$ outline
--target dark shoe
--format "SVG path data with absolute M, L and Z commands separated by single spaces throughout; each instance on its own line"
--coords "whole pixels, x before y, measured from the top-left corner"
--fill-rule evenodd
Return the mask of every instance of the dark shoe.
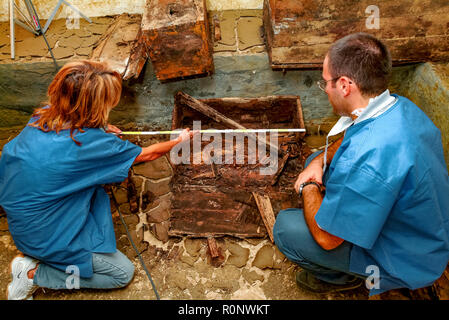
M 304 270 L 302 270 L 296 273 L 296 282 L 299 287 L 307 290 L 322 294 L 327 293 L 350 290 L 357 288 L 361 286 L 364 282 L 364 280 L 354 276 L 354 279 L 345 284 L 339 285 L 333 284 L 320 280 L 315 277 L 310 273 Z

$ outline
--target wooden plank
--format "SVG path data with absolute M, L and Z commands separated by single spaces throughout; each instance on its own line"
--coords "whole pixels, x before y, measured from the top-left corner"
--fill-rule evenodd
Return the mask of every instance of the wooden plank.
M 141 73 L 142 70 L 147 60 L 148 56 L 147 49 L 142 37 L 142 32 L 140 28 L 139 29 L 136 40 L 131 49 L 129 58 L 126 70 L 123 76 L 123 80 L 133 79 L 137 79 Z
M 141 46 L 140 31 L 141 15 L 136 15 L 122 14 L 113 21 L 101 38 L 91 54 L 90 59 L 95 61 L 106 62 L 112 69 L 116 71 L 126 80 L 132 78 L 137 78 L 142 70 L 147 58 L 145 48 Z
M 210 33 L 205 0 L 153 0 L 147 2 L 142 20 L 142 28 L 143 36 L 154 69 L 157 77 L 161 81 L 174 80 L 196 76 L 205 76 L 214 73 L 213 56 L 213 48 Z
M 181 92 L 177 92 L 175 95 L 175 99 L 184 104 L 209 117 L 219 123 L 222 123 L 234 129 L 248 129 L 235 121 L 225 116 L 216 110 L 210 107 L 204 103 L 185 93 Z M 263 144 L 270 146 L 270 150 L 278 154 L 281 153 L 283 154 L 282 150 L 279 150 L 277 146 L 269 142 L 262 141 Z M 254 134 L 247 134 L 248 138 L 259 140 L 259 136 Z
M 305 69 L 321 67 L 325 56 L 332 43 L 348 34 L 356 32 L 366 32 L 372 34 L 383 41 L 390 49 L 394 65 L 428 61 L 449 61 L 449 1 L 440 1 L 424 0 L 417 2 L 413 0 L 404 0 L 382 1 L 374 4 L 379 8 L 380 29 L 367 29 L 367 19 L 371 13 L 365 10 L 374 3 L 368 0 L 312 0 L 297 1 L 275 0 L 264 0 L 264 25 L 267 49 L 271 64 L 273 69 L 281 69 L 296 68 Z
M 256 201 L 259 211 L 261 215 L 271 241 L 274 243 L 273 230 L 273 229 L 275 222 L 275 217 L 271 203 L 270 198 L 266 195 L 261 195 L 253 191 L 253 195 Z
M 219 251 L 217 243 L 213 237 L 208 237 L 207 240 L 209 251 L 211 255 L 212 258 L 215 258 L 219 256 Z
M 233 120 L 227 117 L 210 107 L 204 103 L 185 93 L 181 92 L 177 92 L 174 98 L 197 111 L 202 113 L 219 123 L 222 123 L 234 129 L 246 129 L 246 128 Z

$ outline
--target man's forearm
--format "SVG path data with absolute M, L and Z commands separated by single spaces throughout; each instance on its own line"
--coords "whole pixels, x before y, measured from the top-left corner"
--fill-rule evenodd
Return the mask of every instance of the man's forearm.
M 305 220 L 310 232 L 315 240 L 322 248 L 326 250 L 330 250 L 335 248 L 339 246 L 344 240 L 333 235 L 324 230 L 319 227 L 315 220 L 315 216 L 319 209 L 321 205 L 323 198 L 320 189 L 316 186 L 311 184 L 304 187 L 302 194 L 303 194 L 303 208 L 304 216 Z

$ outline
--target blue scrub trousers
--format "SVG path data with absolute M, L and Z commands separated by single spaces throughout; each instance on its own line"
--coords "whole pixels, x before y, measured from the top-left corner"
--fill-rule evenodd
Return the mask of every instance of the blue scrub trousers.
M 333 284 L 344 284 L 354 279 L 354 276 L 363 278 L 365 277 L 349 272 L 350 256 L 352 244 L 346 241 L 336 248 L 328 251 L 320 247 L 313 238 L 305 221 L 302 209 L 294 208 L 290 208 L 280 211 L 277 216 L 273 231 L 275 244 L 282 253 L 291 261 L 297 264 L 302 268 L 321 280 Z M 305 168 L 318 155 L 323 151 L 318 151 L 311 155 L 305 162 Z M 323 183 L 325 184 L 328 177 L 327 169 L 323 177 Z
M 118 250 L 114 253 L 92 253 L 93 271 L 93 276 L 90 278 L 79 278 L 79 288 L 106 289 L 112 289 L 124 287 L 132 280 L 134 273 L 134 264 L 123 254 Z M 70 281 L 74 274 L 72 270 L 67 273 L 52 267 L 43 263 L 39 263 L 33 281 L 34 284 L 40 287 L 55 289 L 71 289 L 69 286 L 75 283 Z

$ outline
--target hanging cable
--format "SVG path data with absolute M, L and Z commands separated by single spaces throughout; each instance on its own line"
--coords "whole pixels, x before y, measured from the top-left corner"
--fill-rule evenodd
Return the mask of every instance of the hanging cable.
M 122 223 L 124 225 L 127 236 L 130 242 L 137 254 L 140 262 L 147 275 L 148 279 L 149 279 L 152 286 L 154 292 L 156 296 L 157 300 L 160 300 L 160 297 L 157 291 L 156 287 L 150 274 L 137 247 L 136 246 L 133 241 L 130 234 L 127 226 L 122 214 L 120 210 L 116 199 L 114 194 L 112 190 L 111 189 L 111 193 L 113 201 L 118 212 Z

